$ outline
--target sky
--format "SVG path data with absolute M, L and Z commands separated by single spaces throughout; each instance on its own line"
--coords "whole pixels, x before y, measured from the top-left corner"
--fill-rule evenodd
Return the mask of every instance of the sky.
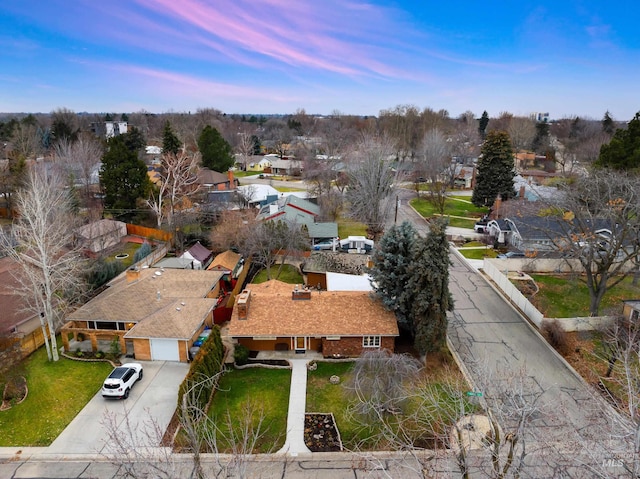
M 229 113 L 286 114 L 303 109 L 309 114 L 342 114 L 374 115 L 402 104 L 448 111 L 452 118 L 470 110 L 478 117 L 486 110 L 492 118 L 506 111 L 520 116 L 549 111 L 551 119 L 575 116 L 601 119 L 607 110 L 617 121 L 629 121 L 640 108 L 640 37 L 637 33 L 640 7 L 636 0 L 537 0 L 465 1 L 253 0 L 126 0 L 110 2 L 94 0 L 3 0 L 0 4 L 0 112 L 49 112 L 62 107 L 78 112 L 193 112 L 210 107 Z

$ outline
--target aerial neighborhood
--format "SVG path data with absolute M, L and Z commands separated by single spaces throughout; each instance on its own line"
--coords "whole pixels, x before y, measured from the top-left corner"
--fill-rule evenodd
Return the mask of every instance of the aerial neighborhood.
M 631 119 L 554 118 L 549 113 L 449 116 L 447 112 L 404 105 L 370 116 L 331 114 L 240 115 L 207 108 L 188 114 L 115 113 L 81 114 L 62 107 L 47 114 L 0 114 L 0 215 L 2 223 L 0 354 L 0 472 L 66 455 L 108 459 L 110 464 L 131 468 L 131 477 L 304 477 L 302 459 L 324 462 L 337 478 L 347 471 L 387 471 L 382 475 L 356 477 L 640 477 L 640 183 L 639 168 L 640 112 Z

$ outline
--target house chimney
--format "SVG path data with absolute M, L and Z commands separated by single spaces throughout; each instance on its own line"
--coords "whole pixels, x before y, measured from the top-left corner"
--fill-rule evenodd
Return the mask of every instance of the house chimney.
M 311 298 L 311 292 L 307 286 L 305 286 L 302 290 L 298 289 L 298 285 L 296 285 L 294 290 L 292 292 L 292 300 L 310 300 Z
M 244 289 L 238 296 L 236 301 L 236 305 L 238 313 L 238 320 L 246 320 L 248 317 L 248 312 L 250 300 L 250 290 Z
M 525 199 L 525 193 L 526 187 L 523 185 L 522 185 L 519 190 L 519 199 Z
M 229 189 L 234 189 L 234 174 L 233 170 L 229 169 L 228 170 L 228 175 L 229 185 Z
M 126 270 L 126 277 L 127 283 L 131 283 L 138 280 L 140 277 L 140 270 L 136 267 L 132 267 Z

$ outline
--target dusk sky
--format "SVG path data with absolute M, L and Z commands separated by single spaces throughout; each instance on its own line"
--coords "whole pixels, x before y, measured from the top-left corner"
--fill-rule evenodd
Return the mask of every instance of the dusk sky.
M 99 0 L 3 0 L 0 6 L 0 112 L 47 112 L 63 107 L 79 112 L 193 112 L 202 108 L 215 108 L 227 113 L 294 113 L 298 108 L 314 114 L 328 114 L 336 110 L 346 114 L 378 115 L 381 110 L 404 104 L 448 110 L 453 117 L 469 109 L 478 116 L 486 109 L 492 117 L 504 111 L 519 115 L 548 111 L 552 119 L 575 115 L 600 119 L 608 109 L 616 120 L 629 120 L 640 108 L 640 36 L 637 32 L 640 10 L 637 0 L 469 1 L 446 2 L 397 0 L 393 2 L 348 0 L 132 0 L 107 2 Z

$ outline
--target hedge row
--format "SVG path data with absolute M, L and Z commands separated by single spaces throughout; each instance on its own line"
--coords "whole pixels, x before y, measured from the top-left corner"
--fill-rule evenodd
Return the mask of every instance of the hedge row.
M 184 395 L 189 393 L 191 397 L 190 410 L 195 406 L 201 411 L 206 413 L 208 403 L 213 391 L 217 384 L 217 380 L 223 366 L 224 350 L 219 327 L 216 325 L 209 336 L 202 344 L 199 352 L 193 360 L 188 373 L 179 388 L 178 401 L 178 411 L 181 411 L 181 407 Z

